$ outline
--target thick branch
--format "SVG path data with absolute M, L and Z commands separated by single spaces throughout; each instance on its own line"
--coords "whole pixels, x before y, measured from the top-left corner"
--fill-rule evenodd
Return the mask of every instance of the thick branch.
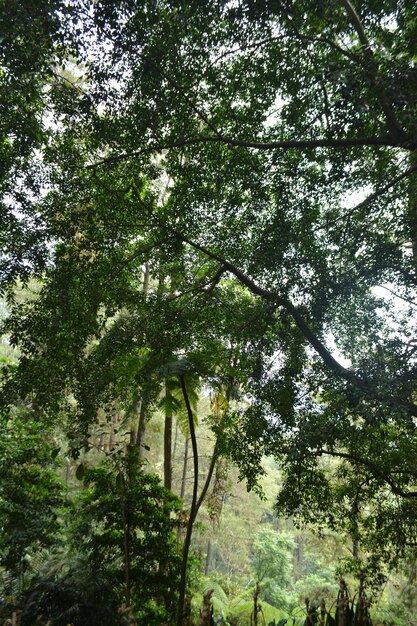
M 200 135 L 196 137 L 186 138 L 174 141 L 147 146 L 131 152 L 108 157 L 86 166 L 86 169 L 92 169 L 102 165 L 108 165 L 149 153 L 171 149 L 180 148 L 191 145 L 206 143 L 222 143 L 234 147 L 252 148 L 261 150 L 284 149 L 292 149 L 345 148 L 351 148 L 365 146 L 388 146 L 413 150 L 417 148 L 417 141 L 399 141 L 391 136 L 369 137 L 351 137 L 335 139 L 326 138 L 299 140 L 284 140 L 262 141 L 238 139 L 222 135 L 209 136 Z
M 299 310 L 286 298 L 263 288 L 258 285 L 235 266 L 217 254 L 189 239 L 180 233 L 176 232 L 174 234 L 181 240 L 207 256 L 220 262 L 222 266 L 218 272 L 218 276 L 227 271 L 231 272 L 244 285 L 253 293 L 272 303 L 277 307 L 282 307 L 291 315 L 300 331 L 308 342 L 320 356 L 327 367 L 345 380 L 362 389 L 368 389 L 368 383 L 356 373 L 352 370 L 344 367 L 337 361 L 323 343 L 307 324 Z M 411 402 L 405 402 L 404 405 L 410 415 L 417 415 L 417 405 Z
M 253 293 L 274 304 L 278 307 L 284 308 L 293 318 L 303 335 L 320 356 L 329 368 L 337 373 L 347 380 L 353 382 L 361 387 L 366 384 L 355 373 L 344 367 L 334 358 L 330 352 L 309 327 L 296 307 L 288 300 L 259 286 L 236 267 L 215 253 L 196 243 L 179 233 L 175 233 L 178 238 L 201 252 L 211 258 L 218 260 L 223 266 L 223 271 L 230 271 L 244 285 Z

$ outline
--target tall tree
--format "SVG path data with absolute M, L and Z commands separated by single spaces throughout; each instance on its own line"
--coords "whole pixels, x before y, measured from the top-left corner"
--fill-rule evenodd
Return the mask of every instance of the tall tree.
M 6 280 L 38 272 L 45 284 L 38 301 L 14 312 L 8 326 L 23 355 L 16 384 L 20 393 L 35 392 L 38 403 L 54 416 L 65 392 L 76 394 L 80 416 L 92 416 L 84 407 L 101 393 L 113 396 L 115 371 L 121 388 L 133 377 L 137 381 L 173 354 L 206 349 L 209 343 L 240 347 L 234 373 L 246 395 L 249 407 L 235 416 L 240 428 L 231 427 L 223 444 L 252 483 L 263 451 L 274 453 L 286 470 L 285 510 L 320 514 L 319 495 L 329 491 L 340 502 L 369 504 L 376 517 L 360 514 L 363 542 L 383 528 L 387 558 L 407 551 L 416 527 L 416 478 L 412 463 L 417 449 L 415 384 L 416 274 L 415 254 L 416 102 L 415 48 L 417 9 L 414 1 L 295 0 L 278 3 L 270 1 L 150 2 L 84 2 L 44 3 L 46 37 L 40 42 L 33 39 L 34 24 L 2 58 L 3 79 L 22 56 L 40 48 L 44 65 L 59 49 L 70 64 L 77 61 L 82 84 L 65 80 L 60 72 L 49 72 L 37 115 L 49 137 L 33 150 L 23 166 L 22 194 L 16 193 L 8 211 L 12 247 L 8 248 Z M 139 295 L 144 264 L 175 278 L 175 293 L 163 286 L 163 297 Z M 323 470 L 322 457 L 339 458 L 342 469 L 334 478 Z M 100 378 L 92 365 L 107 350 L 112 356 Z M 129 336 L 130 374 L 122 362 Z M 94 394 L 84 382 L 98 380 Z M 388 522 L 397 516 L 405 522 L 394 527 Z M 52 375 L 46 382 L 41 375 L 47 366 Z M 326 521 L 341 524 L 342 514 Z M 19 216 L 18 238 L 12 223 Z

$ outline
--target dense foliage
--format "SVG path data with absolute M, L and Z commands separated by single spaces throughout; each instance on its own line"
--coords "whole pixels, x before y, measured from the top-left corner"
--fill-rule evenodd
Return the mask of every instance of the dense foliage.
M 224 408 L 210 419 L 217 438 L 214 457 L 230 456 L 252 488 L 257 483 L 263 454 L 273 455 L 282 467 L 284 480 L 276 509 L 302 521 L 346 532 L 353 542 L 353 555 L 370 554 L 372 566 L 383 560 L 394 564 L 414 550 L 417 520 L 415 456 L 417 452 L 416 355 L 417 159 L 417 72 L 416 68 L 417 6 L 414 0 L 303 0 L 173 1 L 8 0 L 1 12 L 0 94 L 3 106 L 1 148 L 1 287 L 11 310 L 3 329 L 20 351 L 18 367 L 4 379 L 2 404 L 5 426 L 12 420 L 14 407 L 30 402 L 37 420 L 65 429 L 73 457 L 90 446 L 94 428 L 105 416 L 133 422 L 131 444 L 143 451 L 143 428 L 165 389 L 165 445 L 171 450 L 172 413 L 181 408 L 172 399 L 171 382 L 181 376 L 225 397 Z M 37 281 L 38 295 L 22 302 L 15 298 L 17 281 Z M 165 485 L 169 486 L 170 457 L 166 455 Z M 168 365 L 177 362 L 187 365 L 177 372 Z
M 59 510 L 66 504 L 62 483 L 51 466 L 51 447 L 45 439 L 45 433 L 41 433 L 35 420 L 29 415 L 24 413 L 19 415 L 14 415 L 12 420 L 2 423 L 0 441 L 0 512 L 2 532 L 0 544 L 0 563 L 19 577 L 24 577 L 26 566 L 25 558 L 28 553 L 41 550 L 55 543 L 59 535 L 60 527 L 58 519 Z
M 88 561 L 94 572 L 104 569 L 111 583 L 112 591 L 119 601 L 119 607 L 125 600 L 125 608 L 135 606 L 139 623 L 158 624 L 174 613 L 178 583 L 179 558 L 174 530 L 178 523 L 179 502 L 173 494 L 164 489 L 156 476 L 144 474 L 135 458 L 128 454 L 126 459 L 119 460 L 114 471 L 113 463 L 102 464 L 85 472 L 84 481 L 93 487 L 80 493 L 78 500 L 79 511 L 74 532 L 74 539 L 79 549 L 88 555 Z

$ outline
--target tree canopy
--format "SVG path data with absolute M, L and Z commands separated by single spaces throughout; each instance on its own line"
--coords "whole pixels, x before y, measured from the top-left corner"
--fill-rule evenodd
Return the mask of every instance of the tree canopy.
M 35 414 L 50 421 L 66 419 L 76 447 L 81 445 L 101 406 L 116 402 L 128 412 L 138 393 L 150 397 L 164 376 L 163 365 L 183 357 L 205 384 L 229 389 L 243 403 L 229 410 L 217 431 L 222 452 L 231 456 L 253 487 L 263 453 L 273 454 L 284 468 L 284 483 L 277 507 L 305 521 L 346 529 L 358 544 L 394 562 L 414 546 L 417 523 L 416 339 L 417 203 L 417 71 L 416 66 L 417 6 L 414 0 L 283 0 L 191 1 L 169 0 L 40 0 L 36 3 L 8 0 L 1 17 L 0 91 L 3 105 L 1 149 L 2 233 L 1 280 L 12 312 L 4 327 L 22 354 L 15 374 L 5 377 L 3 408 L 30 397 Z M 31 301 L 12 304 L 16 281 L 38 280 L 39 295 Z

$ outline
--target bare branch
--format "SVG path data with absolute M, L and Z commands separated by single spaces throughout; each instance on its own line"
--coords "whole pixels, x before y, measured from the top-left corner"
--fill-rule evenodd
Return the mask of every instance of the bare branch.
M 395 297 L 404 301 L 413 306 L 417 306 L 417 302 L 405 296 L 399 294 L 394 291 L 385 285 L 376 285 L 376 287 L 382 288 L 390 293 Z

